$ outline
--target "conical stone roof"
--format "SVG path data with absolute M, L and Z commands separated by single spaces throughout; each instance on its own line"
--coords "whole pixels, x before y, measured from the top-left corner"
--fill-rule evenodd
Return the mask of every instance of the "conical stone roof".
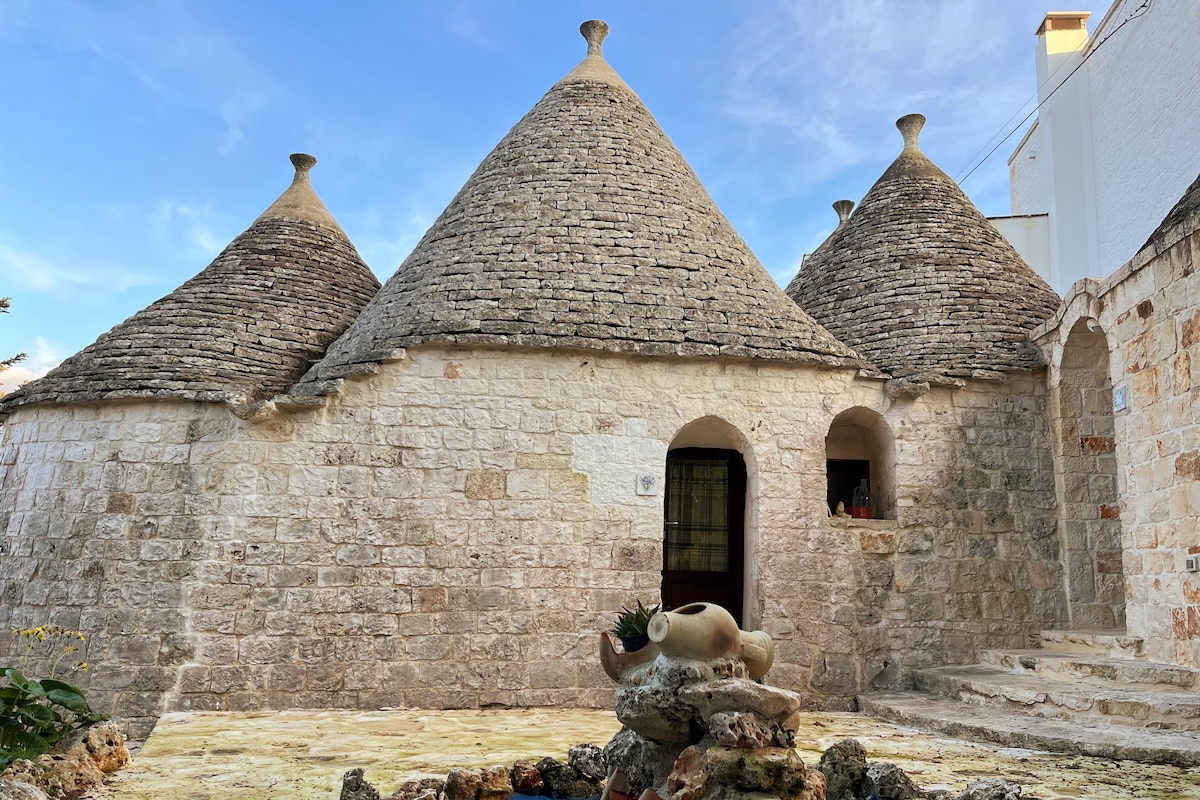
M 290 187 L 201 273 L 108 332 L 38 380 L 0 399 L 0 414 L 34 402 L 86 402 L 131 398 L 170 398 L 247 404 L 285 392 L 350 324 L 380 285 L 312 188 L 307 174 L 317 159 L 299 153 L 290 157 L 297 171 Z
M 805 262 L 785 291 L 812 317 L 879 368 L 896 376 L 959 377 L 1032 369 L 1042 364 L 1039 353 L 1028 341 L 1027 333 L 1055 312 L 1059 296 L 1028 266 L 1004 238 L 980 213 L 958 186 L 918 149 L 918 135 L 925 117 L 911 114 L 896 122 L 906 141 L 903 151 L 873 186 L 850 217 Z
M 1175 242 L 1168 242 L 1171 232 L 1178 228 L 1184 228 L 1184 233 L 1190 233 L 1189 226 L 1193 231 L 1200 217 L 1200 175 L 1189 186 L 1181 197 L 1142 246 L 1139 252 L 1156 243 L 1169 245 Z
M 640 100 L 600 55 L 607 24 L 595 20 L 580 27 L 589 45 L 586 59 L 556 84 L 498 144 L 355 323 L 305 379 L 309 391 L 321 391 L 320 382 L 353 374 L 407 347 L 427 342 L 504 344 L 510 346 L 583 348 L 654 355 L 733 356 L 842 364 L 858 364 L 857 356 L 809 319 L 780 290 L 715 205 L 688 165 Z

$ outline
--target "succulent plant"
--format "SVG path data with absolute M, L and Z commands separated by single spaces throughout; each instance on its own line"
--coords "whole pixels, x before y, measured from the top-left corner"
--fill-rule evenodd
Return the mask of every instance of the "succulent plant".
M 648 622 L 654 615 L 660 611 L 661 605 L 656 605 L 647 609 L 638 599 L 636 609 L 631 611 L 623 606 L 621 613 L 617 614 L 617 624 L 611 631 L 619 638 L 633 637 L 646 635 Z

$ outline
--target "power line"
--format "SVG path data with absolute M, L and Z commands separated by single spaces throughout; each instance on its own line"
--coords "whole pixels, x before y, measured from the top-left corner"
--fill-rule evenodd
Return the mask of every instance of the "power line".
M 1038 93 L 1035 89 L 1000 128 L 973 154 L 968 161 L 968 165 L 972 164 L 977 157 L 982 154 L 997 136 L 1001 134 L 1029 103 L 1037 98 Z M 1067 64 L 1063 61 L 1047 79 L 1045 83 L 1050 83 L 1054 81 L 1062 70 L 1066 68 Z M 1020 128 L 1020 122 L 1017 127 Z
M 1062 81 L 1057 84 L 1040 102 L 973 167 L 961 178 L 955 180 L 961 185 L 980 167 L 1010 138 L 1063 86 L 1070 80 L 1099 49 L 1106 42 L 1129 22 L 1147 13 L 1151 6 L 1153 0 L 1143 0 L 1141 4 L 1124 20 L 1089 51 Z M 1000 130 L 1004 129 L 1008 125 L 1007 121 Z

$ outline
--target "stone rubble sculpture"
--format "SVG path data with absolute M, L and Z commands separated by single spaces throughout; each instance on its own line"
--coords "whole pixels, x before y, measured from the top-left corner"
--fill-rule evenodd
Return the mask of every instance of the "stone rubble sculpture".
M 610 775 L 602 800 L 660 796 L 678 800 L 735 799 L 767 796 L 797 800 L 815 800 L 812 782 L 794 746 L 797 714 L 802 698 L 793 692 L 755 682 L 769 671 L 775 651 L 767 633 L 741 631 L 730 613 L 716 604 L 694 603 L 669 612 L 661 612 L 652 618 L 647 630 L 654 647 L 652 655 L 626 654 L 636 659 L 605 658 L 605 651 L 612 651 L 611 639 L 602 638 L 601 653 L 607 672 L 619 682 L 615 713 L 624 726 L 604 748 Z
M 600 800 L 947 800 L 1020 800 L 1021 785 L 997 778 L 974 782 L 960 794 L 946 789 L 923 790 L 896 764 L 869 760 L 861 742 L 845 738 L 826 749 L 815 768 L 808 769 L 795 748 L 802 698 L 797 693 L 758 682 L 772 666 L 775 646 L 765 631 L 743 632 L 728 611 L 713 603 L 695 603 L 653 615 L 646 628 L 651 644 L 635 652 L 617 652 L 611 632 L 600 633 L 600 659 L 606 671 L 617 683 L 615 714 L 623 726 L 602 750 L 591 743 L 570 747 L 567 764 L 551 758 L 483 768 L 451 770 L 444 782 L 430 776 L 408 779 L 389 800 L 504 800 L 517 794 L 575 800 L 600 796 Z M 344 773 L 341 800 L 377 800 L 380 796 L 358 768 Z
M 10 797 L 31 797 L 23 787 L 30 786 L 48 796 L 69 800 L 88 795 L 103 785 L 106 777 L 127 765 L 131 760 L 125 737 L 117 722 L 107 721 L 76 729 L 59 742 L 51 753 L 44 754 L 33 760 L 17 759 L 0 771 L 0 799 Z

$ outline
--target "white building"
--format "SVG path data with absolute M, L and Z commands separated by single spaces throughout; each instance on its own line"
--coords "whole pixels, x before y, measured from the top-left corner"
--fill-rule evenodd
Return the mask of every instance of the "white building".
M 1087 31 L 1088 12 L 1049 12 L 1037 30 L 1036 59 L 1039 108 L 1037 119 L 1009 160 L 1013 217 L 992 220 L 1036 270 L 1062 295 L 1080 278 L 1106 276 L 1133 257 L 1200 168 L 1200 0 L 1116 0 L 1090 36 Z

